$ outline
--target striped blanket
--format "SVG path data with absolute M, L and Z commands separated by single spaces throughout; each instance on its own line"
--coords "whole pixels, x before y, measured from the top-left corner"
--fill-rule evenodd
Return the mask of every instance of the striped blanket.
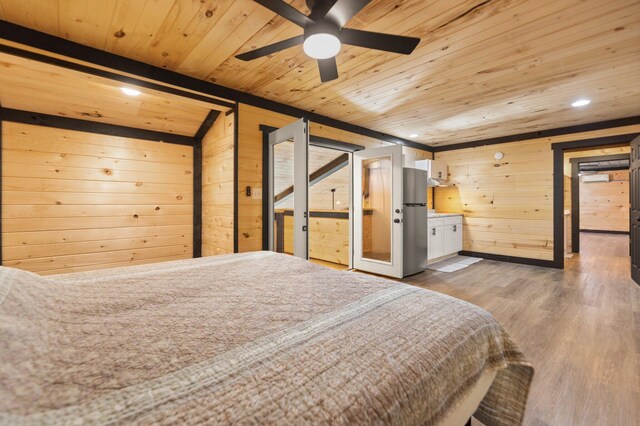
M 249 253 L 47 277 L 8 268 L 0 268 L 0 424 L 201 424 L 373 424 L 431 425 L 439 423 L 465 396 L 485 371 L 497 371 L 497 377 L 474 416 L 488 425 L 516 425 L 521 423 L 533 370 L 496 320 L 487 312 L 471 304 L 434 292 L 364 274 L 334 271 L 296 258 L 268 252 Z

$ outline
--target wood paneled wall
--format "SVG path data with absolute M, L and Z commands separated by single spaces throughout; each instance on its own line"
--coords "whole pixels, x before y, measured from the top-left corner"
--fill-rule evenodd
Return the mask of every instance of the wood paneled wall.
M 300 118 L 294 117 L 240 103 L 239 109 L 238 162 L 238 230 L 239 236 L 238 247 L 240 252 L 262 250 L 262 198 L 255 195 L 248 197 L 245 193 L 246 185 L 255 188 L 262 188 L 262 133 L 259 129 L 260 124 L 276 127 L 282 127 Z M 362 145 L 368 148 L 387 146 L 391 144 L 368 137 L 311 122 L 310 133 L 314 135 Z M 408 160 L 413 160 L 431 158 L 431 153 L 424 151 L 404 147 L 403 151 Z
M 309 218 L 309 257 L 313 259 L 317 259 L 342 265 L 349 265 L 349 222 L 348 218 L 335 218 L 313 217 Z M 284 253 L 293 254 L 293 216 L 285 215 L 284 220 Z M 370 220 L 371 216 L 365 216 L 366 220 Z
M 630 210 L 629 183 L 629 171 L 609 171 L 596 174 L 609 174 L 610 182 L 585 182 L 581 178 L 580 185 L 580 229 L 587 230 L 629 232 L 629 214 Z
M 563 166 L 565 175 L 569 180 L 568 186 L 565 179 L 565 209 L 571 209 L 571 187 L 570 183 L 571 173 L 571 159 L 576 158 L 622 154 L 630 154 L 630 145 L 626 146 L 608 147 L 602 147 L 585 150 L 579 150 L 566 152 L 564 156 L 564 162 Z
M 186 258 L 192 257 L 193 201 L 193 147 L 70 131 L 8 122 L 3 122 L 2 183 L 3 264 L 43 274 L 62 273 Z
M 233 253 L 234 247 L 234 124 L 235 114 L 225 115 L 224 113 L 219 115 L 217 119 L 203 140 L 202 187 L 202 255 L 206 256 Z
M 435 157 L 448 163 L 450 181 L 455 186 L 435 189 L 435 204 L 438 211 L 463 213 L 465 217 L 464 250 L 500 255 L 545 260 L 553 260 L 553 162 L 551 144 L 553 143 L 640 132 L 640 125 L 636 125 L 523 141 L 457 150 L 438 152 Z M 500 151 L 506 154 L 502 160 L 494 161 L 494 153 Z
M 520 142 L 436 153 L 436 159 L 444 161 L 448 164 L 449 180 L 454 186 L 435 189 L 435 204 L 438 211 L 463 213 L 465 217 L 464 236 L 464 249 L 470 251 L 545 260 L 553 260 L 553 173 L 552 152 L 549 141 Z M 493 159 L 496 151 L 504 152 L 504 158 L 498 162 Z

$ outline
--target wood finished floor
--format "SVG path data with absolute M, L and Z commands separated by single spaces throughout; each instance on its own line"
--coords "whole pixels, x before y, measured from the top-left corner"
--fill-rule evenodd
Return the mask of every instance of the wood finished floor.
M 526 413 L 524 425 L 640 425 L 640 287 L 630 279 L 627 236 L 582 233 L 582 254 L 567 260 L 565 271 L 485 260 L 455 273 L 428 271 L 409 278 L 405 282 L 466 300 L 491 312 L 503 325 L 533 364 L 536 370 Z M 474 426 L 481 424 L 474 420 Z

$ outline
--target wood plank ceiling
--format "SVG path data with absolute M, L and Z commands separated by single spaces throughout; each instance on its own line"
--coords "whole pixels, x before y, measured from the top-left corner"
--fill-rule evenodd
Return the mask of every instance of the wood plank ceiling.
M 0 18 L 94 47 L 401 137 L 417 133 L 417 141 L 435 146 L 638 115 L 640 102 L 640 5 L 637 0 L 459 0 L 374 0 L 349 23 L 349 27 L 422 37 L 421 43 L 411 56 L 394 55 L 345 45 L 337 58 L 341 78 L 321 85 L 316 65 L 297 47 L 249 63 L 236 60 L 233 55 L 302 33 L 300 29 L 250 0 L 104 0 L 99 2 L 76 0 L 0 0 Z M 580 97 L 592 98 L 592 105 L 579 109 L 571 108 L 570 103 Z M 292 5 L 307 13 L 303 0 L 293 0 Z
M 211 109 L 224 110 L 229 109 L 205 102 L 175 95 L 140 88 L 141 94 L 135 98 L 122 94 L 120 87 L 136 88 L 136 86 L 122 84 L 116 81 L 96 76 L 6 54 L 0 52 L 0 104 L 4 107 L 124 126 L 189 136 L 194 135 Z

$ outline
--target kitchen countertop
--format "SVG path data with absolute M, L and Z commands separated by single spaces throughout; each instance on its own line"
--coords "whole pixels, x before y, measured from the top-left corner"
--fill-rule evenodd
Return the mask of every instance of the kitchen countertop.
M 428 219 L 431 218 L 440 218 L 456 216 L 463 216 L 463 214 L 461 213 L 428 213 Z

